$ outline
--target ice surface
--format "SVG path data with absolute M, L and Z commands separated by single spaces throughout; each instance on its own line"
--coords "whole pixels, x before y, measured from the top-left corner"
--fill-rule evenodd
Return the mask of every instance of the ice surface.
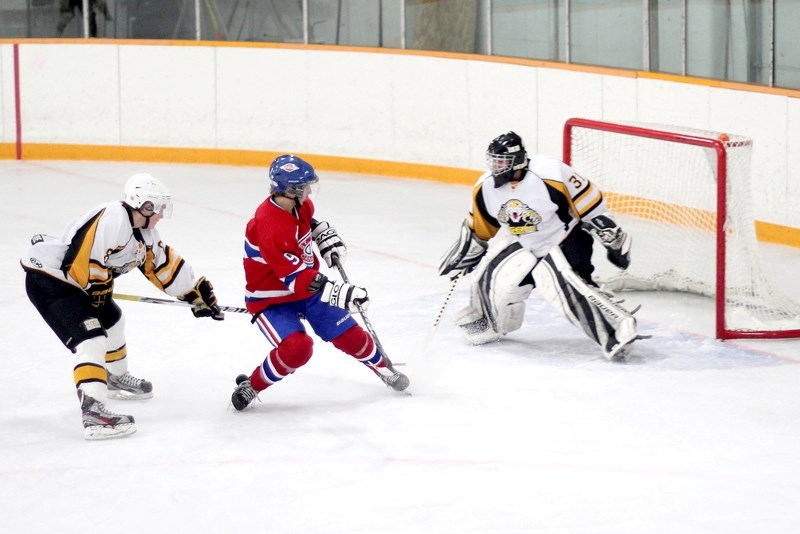
M 465 346 L 451 319 L 468 300 L 468 283 L 461 283 L 429 348 L 423 344 L 450 285 L 435 272 L 439 257 L 455 237 L 469 202 L 469 187 L 323 172 L 317 215 L 335 225 L 350 248 L 346 269 L 351 280 L 368 288 L 373 300 L 368 314 L 385 348 L 411 378 L 411 396 L 394 393 L 351 358 L 318 340 L 311 363 L 261 395 L 261 401 L 241 414 L 228 407 L 235 375 L 253 370 L 269 349 L 246 315 L 229 314 L 224 323 L 197 319 L 181 308 L 124 301 L 131 372 L 154 382 L 155 398 L 145 401 L 111 401 L 110 409 L 136 416 L 139 433 L 122 440 L 85 442 L 72 377 L 73 361 L 27 300 L 18 259 L 32 233 L 59 233 L 68 220 L 99 203 L 121 197 L 122 184 L 131 172 L 148 169 L 169 184 L 176 202 L 173 218 L 159 223 L 163 238 L 214 283 L 221 303 L 241 307 L 243 290 L 241 261 L 244 224 L 267 192 L 266 169 L 126 163 L 0 162 L 5 195 L 2 209 L 2 339 L 0 415 L 0 532 L 220 533 L 225 532 L 317 533 L 795 533 L 800 526 L 800 340 L 715 342 L 710 299 L 674 294 L 631 294 L 627 304 L 644 304 L 638 315 L 641 331 L 654 337 L 638 343 L 629 364 L 610 364 L 587 338 L 536 297 L 529 299 L 524 328 L 493 345 Z M 789 293 L 798 294 L 799 250 L 776 246 L 769 263 Z M 137 271 L 118 279 L 117 292 L 163 297 Z

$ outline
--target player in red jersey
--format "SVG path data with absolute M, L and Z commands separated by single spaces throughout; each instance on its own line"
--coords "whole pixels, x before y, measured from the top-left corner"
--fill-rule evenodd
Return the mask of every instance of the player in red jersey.
M 349 313 L 366 309 L 370 300 L 365 288 L 329 279 L 319 270 L 320 262 L 312 247 L 315 242 L 328 267 L 346 260 L 347 248 L 335 229 L 328 224 L 314 219 L 314 205 L 309 197 L 312 186 L 318 182 L 318 176 L 310 164 L 295 155 L 284 155 L 275 159 L 270 167 L 270 195 L 258 208 L 246 228 L 244 266 L 246 281 L 246 305 L 255 323 L 273 347 L 262 363 L 249 375 L 239 375 L 231 400 L 236 410 L 243 410 L 255 399 L 258 393 L 278 382 L 308 362 L 312 354 L 313 339 L 306 331 L 304 321 L 310 325 L 317 336 L 366 365 L 391 388 L 401 391 L 409 386 L 409 378 L 394 369 L 390 360 L 378 350 L 373 339 Z

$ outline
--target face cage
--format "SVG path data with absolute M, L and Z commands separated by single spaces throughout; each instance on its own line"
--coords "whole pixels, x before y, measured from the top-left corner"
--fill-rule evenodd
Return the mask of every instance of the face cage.
M 488 152 L 486 154 L 486 165 L 493 175 L 497 176 L 512 170 L 515 156 L 511 154 L 496 154 Z

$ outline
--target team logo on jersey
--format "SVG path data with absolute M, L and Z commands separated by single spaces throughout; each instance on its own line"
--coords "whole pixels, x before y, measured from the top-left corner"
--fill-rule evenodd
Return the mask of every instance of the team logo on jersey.
M 501 206 L 498 216 L 499 221 L 508 225 L 510 232 L 514 235 L 519 235 L 526 234 L 538 231 L 538 225 L 542 220 L 540 215 L 523 202 L 517 199 L 511 199 Z
M 116 249 L 108 249 L 105 254 L 104 259 L 109 271 L 112 272 L 115 277 L 127 273 L 143 264 L 146 257 L 146 248 L 144 244 L 138 241 L 134 243 L 135 250 L 130 251 L 128 246 Z M 131 256 L 132 251 L 133 259 L 118 265 L 113 265 L 121 259 L 125 259 Z
M 137 261 L 131 261 L 120 266 L 108 266 L 108 270 L 112 273 L 114 277 L 122 275 L 127 273 L 138 267 L 141 263 Z
M 299 167 L 293 163 L 289 162 L 282 165 L 279 168 L 287 172 L 293 172 L 299 169 Z
M 298 241 L 299 246 L 303 252 L 302 260 L 307 266 L 311 267 L 314 263 L 313 240 L 311 232 L 309 232 Z

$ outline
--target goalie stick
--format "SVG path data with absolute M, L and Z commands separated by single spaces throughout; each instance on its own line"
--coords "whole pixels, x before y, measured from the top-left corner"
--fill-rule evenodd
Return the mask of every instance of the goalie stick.
M 454 294 L 456 288 L 459 282 L 465 273 L 465 271 L 462 271 L 452 278 L 450 287 L 444 301 L 441 306 L 439 311 L 433 324 L 430 328 L 425 341 L 424 346 L 425 350 L 429 349 L 431 343 L 446 309 L 448 306 Z
M 181 301 L 166 299 L 133 295 L 114 293 L 113 298 L 120 300 L 124 300 L 156 304 L 186 307 L 194 307 L 191 303 Z M 240 313 L 245 314 L 250 312 L 245 308 L 226 306 L 219 306 L 221 312 Z

